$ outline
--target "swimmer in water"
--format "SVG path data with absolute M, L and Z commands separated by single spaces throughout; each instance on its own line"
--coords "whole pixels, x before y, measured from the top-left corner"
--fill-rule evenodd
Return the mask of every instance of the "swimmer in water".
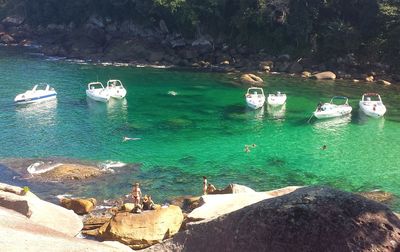
M 324 144 L 321 148 L 322 150 L 326 150 L 327 148 L 326 144 L 325 146 Z
M 251 151 L 248 145 L 245 145 L 244 152 L 249 153 Z
M 134 138 L 126 137 L 127 136 L 123 137 L 123 141 L 122 139 L 123 142 L 128 141 L 141 140 L 141 138 Z

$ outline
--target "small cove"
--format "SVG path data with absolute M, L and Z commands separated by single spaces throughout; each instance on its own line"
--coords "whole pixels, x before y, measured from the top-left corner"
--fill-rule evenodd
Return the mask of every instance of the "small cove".
M 353 192 L 383 190 L 400 197 L 400 170 L 398 154 L 400 150 L 400 97 L 398 89 L 392 87 L 335 81 L 320 82 L 272 75 L 263 76 L 267 84 L 265 92 L 283 91 L 289 96 L 285 109 L 281 111 L 271 111 L 266 106 L 263 110 L 251 111 L 245 107 L 244 98 L 245 88 L 230 85 L 233 77 L 219 73 L 204 73 L 163 69 L 106 66 L 48 59 L 23 49 L 11 48 L 0 48 L 0 71 L 2 78 L 0 89 L 0 121 L 2 145 L 0 149 L 0 158 L 69 158 L 97 163 L 109 160 L 141 165 L 139 169 L 119 168 L 112 178 L 93 181 L 83 186 L 53 185 L 36 185 L 39 196 L 52 197 L 59 193 L 100 198 L 115 198 L 128 193 L 133 182 L 140 181 L 143 192 L 152 194 L 155 199 L 162 202 L 176 196 L 201 193 L 202 175 L 207 176 L 209 181 L 218 187 L 223 187 L 230 183 L 244 184 L 257 190 L 269 190 L 290 185 L 327 185 Z M 104 82 L 112 78 L 121 79 L 128 91 L 127 99 L 104 104 L 86 100 L 85 91 L 87 82 L 98 80 Z M 306 123 L 319 100 L 327 101 L 334 95 L 347 95 L 354 111 L 350 117 Z M 15 95 L 30 89 L 35 83 L 48 82 L 58 91 L 58 98 L 56 103 L 15 107 L 13 101 Z M 388 111 L 384 119 L 367 118 L 359 113 L 358 101 L 363 92 L 380 92 Z M 13 173 L 0 167 L 2 182 L 12 182 Z M 243 151 L 245 144 L 257 144 L 248 154 Z M 124 136 L 141 138 L 141 140 L 122 142 Z M 393 202 L 393 209 L 400 211 L 400 202 Z M 169 91 L 175 91 L 178 95 L 169 95 Z M 327 150 L 321 150 L 321 145 L 327 145 Z

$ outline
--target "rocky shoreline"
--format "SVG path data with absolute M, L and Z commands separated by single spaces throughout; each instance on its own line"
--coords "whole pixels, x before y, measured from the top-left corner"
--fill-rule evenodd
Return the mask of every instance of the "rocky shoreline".
M 71 23 L 67 25 L 59 24 L 50 24 L 45 27 L 29 25 L 22 16 L 10 16 L 3 19 L 0 24 L 0 44 L 11 46 L 27 46 L 32 47 L 48 56 L 66 57 L 72 59 L 89 60 L 93 62 L 115 62 L 138 66 L 175 67 L 200 71 L 209 71 L 238 73 L 277 73 L 306 78 L 313 77 L 317 79 L 342 79 L 357 82 L 366 82 L 387 85 L 400 82 L 400 75 L 390 72 L 390 66 L 381 63 L 363 62 L 357 62 L 352 54 L 322 63 L 316 62 L 310 58 L 294 58 L 290 55 L 269 55 L 264 52 L 241 46 L 232 47 L 223 41 L 219 41 L 209 36 L 200 36 L 194 40 L 187 39 L 175 32 L 170 32 L 165 23 L 161 20 L 157 27 L 145 27 L 130 21 L 119 22 L 93 16 L 83 25 L 78 27 Z M 249 86 L 254 83 L 243 81 Z M 321 72 L 326 72 L 321 76 L 317 74 Z
M 217 192 L 222 194 L 212 194 L 195 197 L 185 198 L 188 208 L 171 204 L 157 207 L 153 210 L 144 211 L 140 214 L 132 212 L 128 203 L 120 202 L 103 212 L 95 211 L 97 203 L 95 199 L 62 199 L 59 204 L 63 207 L 41 200 L 28 189 L 0 183 L 0 243 L 5 244 L 5 251 L 20 251 L 25 248 L 34 251 L 44 250 L 61 251 L 80 251 L 85 250 L 108 251 L 129 251 L 138 249 L 145 251 L 242 251 L 246 250 L 260 251 L 397 251 L 400 247 L 400 218 L 385 205 L 361 196 L 326 187 L 288 187 L 266 192 L 256 192 L 248 187 L 232 184 L 225 189 Z M 95 238 L 90 240 L 76 238 L 78 232 Z M 377 194 L 368 194 L 376 200 Z M 85 214 L 83 219 L 76 214 Z

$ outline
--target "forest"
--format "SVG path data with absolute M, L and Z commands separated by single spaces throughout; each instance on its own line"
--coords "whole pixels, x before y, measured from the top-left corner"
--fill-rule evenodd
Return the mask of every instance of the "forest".
M 400 0 L 394 0 L 70 0 L 66 1 L 52 0 L 0 0 L 0 13 L 2 17 L 16 13 L 25 17 L 27 22 L 32 25 L 67 24 L 73 23 L 77 26 L 84 24 L 90 17 L 94 15 L 103 17 L 107 20 L 119 21 L 130 20 L 143 25 L 157 26 L 160 20 L 164 20 L 170 31 L 181 33 L 187 38 L 195 38 L 200 35 L 208 35 L 212 37 L 215 43 L 222 42 L 234 45 L 245 45 L 258 50 L 262 49 L 267 52 L 276 55 L 285 53 L 299 57 L 311 56 L 325 62 L 333 57 L 344 57 L 349 54 L 354 55 L 359 61 L 382 62 L 389 64 L 396 69 L 400 68 L 399 54 L 400 50 Z

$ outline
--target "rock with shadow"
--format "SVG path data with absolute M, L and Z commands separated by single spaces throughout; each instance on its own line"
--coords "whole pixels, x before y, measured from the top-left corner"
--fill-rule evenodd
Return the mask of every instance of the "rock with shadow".
M 187 230 L 178 234 L 173 238 L 143 251 L 285 251 L 400 251 L 400 220 L 388 207 L 355 194 L 344 192 L 326 187 L 307 187 L 298 189 L 292 193 L 279 197 L 264 200 L 236 211 L 211 220 L 189 225 Z

